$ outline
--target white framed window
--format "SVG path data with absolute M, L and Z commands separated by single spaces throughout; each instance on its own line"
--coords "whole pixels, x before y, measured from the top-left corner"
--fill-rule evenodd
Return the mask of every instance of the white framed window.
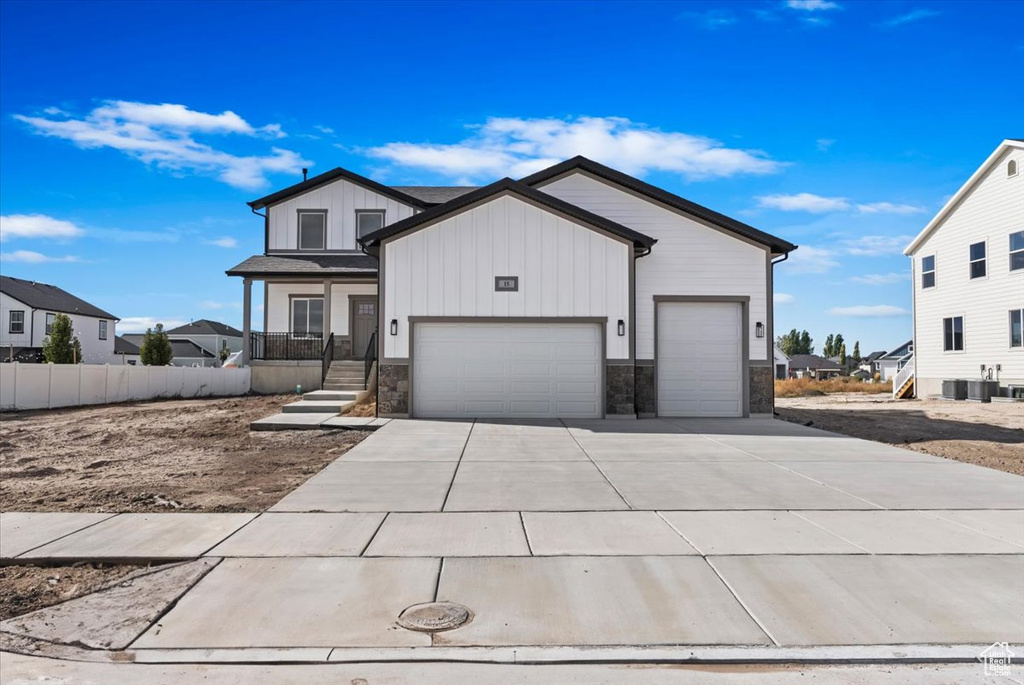
M 944 342 L 943 349 L 948 352 L 964 350 L 964 325 L 963 316 L 943 318 L 943 330 Z
M 323 333 L 323 298 L 297 298 L 292 298 L 292 308 L 291 317 L 292 333 L 299 335 L 305 335 Z
M 24 310 L 11 310 L 9 313 L 9 334 L 24 334 L 24 317 L 25 313 Z
M 986 265 L 986 243 L 984 241 L 969 245 L 969 259 L 970 279 L 984 278 L 987 272 Z
M 1010 260 L 1009 267 L 1010 271 L 1024 270 L 1024 229 L 1010 234 L 1009 239 Z
M 921 264 L 921 288 L 930 288 L 936 286 L 936 280 L 935 255 L 922 257 Z
M 326 250 L 326 226 L 327 210 L 298 210 L 298 239 L 297 246 L 299 250 Z
M 385 210 L 356 210 L 356 233 L 357 239 L 361 238 L 384 227 Z
M 100 320 L 98 328 L 98 336 L 100 340 L 107 340 L 107 320 Z
M 44 335 L 50 335 L 52 331 L 52 327 L 55 319 L 55 313 L 46 313 Z
M 1009 329 L 1010 347 L 1024 347 L 1024 309 L 1018 309 L 1009 311 Z

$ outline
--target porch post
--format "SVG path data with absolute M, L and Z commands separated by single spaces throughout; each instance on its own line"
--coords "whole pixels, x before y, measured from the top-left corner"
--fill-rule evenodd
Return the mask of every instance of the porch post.
M 250 363 L 251 314 L 251 303 L 252 278 L 243 278 L 243 317 L 242 366 L 247 367 Z
M 331 316 L 332 304 L 331 306 L 332 283 L 328 278 L 323 281 L 324 296 L 323 294 L 323 338 L 325 345 L 331 333 Z

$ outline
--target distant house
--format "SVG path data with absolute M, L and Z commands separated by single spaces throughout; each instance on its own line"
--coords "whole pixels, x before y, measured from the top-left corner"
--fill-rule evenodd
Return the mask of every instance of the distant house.
M 231 352 L 241 351 L 242 339 L 242 331 L 223 323 L 204 319 L 200 319 L 178 327 L 165 331 L 172 345 L 173 357 L 171 364 L 177 366 L 219 366 L 220 362 L 219 351 L 225 347 Z M 126 334 L 124 338 L 133 345 L 141 346 L 144 334 Z
M 913 340 L 909 340 L 875 360 L 876 372 L 880 374 L 882 381 L 888 381 L 907 363 L 914 350 Z
M 783 380 L 789 378 L 790 364 L 790 357 L 785 354 L 776 344 L 774 347 L 774 367 L 775 371 L 774 375 L 776 379 Z
M 841 374 L 843 368 L 837 363 L 816 355 L 794 355 L 790 357 L 789 366 L 790 375 L 797 378 L 810 377 L 820 380 L 837 376 Z
M 115 329 L 118 317 L 83 300 L 54 285 L 4 276 L 0 276 L 0 351 L 3 361 L 41 361 L 44 341 L 58 312 L 71 317 L 74 334 L 78 337 L 82 350 L 82 362 L 88 364 L 102 364 L 118 362 L 114 355 Z
M 140 361 L 140 350 L 138 346 L 121 336 L 116 336 L 114 344 L 114 355 L 119 361 L 120 365 L 138 365 Z
M 881 350 L 879 351 L 874 351 L 862 359 L 859 366 L 860 370 L 867 372 L 873 376 L 874 374 L 879 372 L 878 367 L 877 360 L 886 355 L 886 350 Z
M 911 260 L 913 287 L 914 362 L 911 368 L 913 388 L 918 397 L 941 394 L 943 379 L 997 379 L 1003 387 L 1024 384 L 1024 201 L 1024 140 L 1007 139 L 1002 142 L 903 251 Z

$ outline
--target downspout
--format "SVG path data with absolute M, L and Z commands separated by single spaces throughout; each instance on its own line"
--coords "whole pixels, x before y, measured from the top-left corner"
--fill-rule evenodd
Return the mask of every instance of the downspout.
M 652 251 L 652 247 L 648 245 L 641 254 L 634 251 L 634 260 L 632 292 L 634 301 L 631 304 L 631 333 L 632 341 L 631 345 L 633 352 L 633 371 L 634 389 L 633 393 L 634 415 L 639 419 L 639 407 L 637 402 L 636 383 L 637 375 L 636 342 L 636 304 L 635 300 L 636 296 L 635 286 L 636 278 L 636 261 L 641 258 L 648 256 Z
M 357 245 L 362 253 L 377 260 L 378 266 L 378 283 L 377 304 L 378 310 L 376 319 L 380 322 L 381 312 L 381 298 L 379 274 L 380 274 L 380 260 L 379 255 L 374 255 L 368 252 L 364 244 L 361 239 L 357 239 Z M 378 359 L 376 360 L 375 383 L 377 396 L 379 399 L 380 385 L 379 377 L 382 355 L 378 355 Z M 377 335 L 377 341 L 378 347 L 383 347 L 382 335 L 378 326 Z M 379 403 L 375 401 L 375 418 L 379 418 Z

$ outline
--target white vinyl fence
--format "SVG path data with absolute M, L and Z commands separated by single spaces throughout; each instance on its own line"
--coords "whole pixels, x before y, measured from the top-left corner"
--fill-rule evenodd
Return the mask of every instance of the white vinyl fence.
M 246 394 L 250 387 L 250 370 L 246 368 L 213 368 L 165 366 L 28 364 L 27 363 L 0 363 L 0 410 L 20 410 L 65 407 L 176 397 L 187 398 L 215 396 L 234 396 Z

